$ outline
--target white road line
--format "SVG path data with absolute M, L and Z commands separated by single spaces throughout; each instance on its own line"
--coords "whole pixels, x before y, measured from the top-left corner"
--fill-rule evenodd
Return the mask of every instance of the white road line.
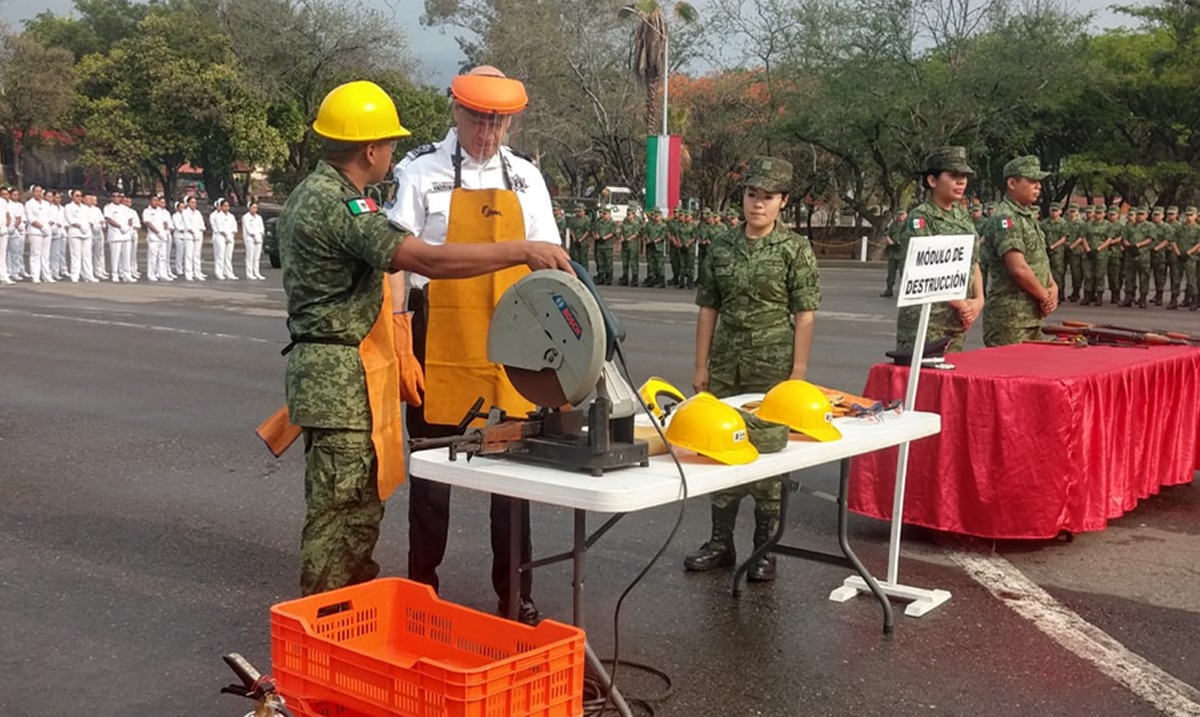
M 1144 658 L 1132 652 L 1108 634 L 1071 611 L 1000 556 L 986 556 L 958 551 L 949 553 L 949 558 L 996 597 L 1064 648 L 1095 665 L 1102 673 L 1113 679 L 1170 717 L 1200 717 L 1200 690 L 1174 677 Z
M 24 316 L 41 319 L 61 320 L 98 325 L 132 328 L 225 339 L 233 339 L 261 343 L 278 343 L 278 341 L 256 337 L 251 337 L 215 332 L 210 332 L 155 325 L 111 320 L 95 319 L 84 317 L 35 313 L 11 309 L 0 309 L 0 313 Z

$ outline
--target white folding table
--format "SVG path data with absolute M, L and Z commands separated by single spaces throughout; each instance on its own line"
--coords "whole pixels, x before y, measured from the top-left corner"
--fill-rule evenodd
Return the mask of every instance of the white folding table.
M 519 572 L 567 560 L 573 560 L 573 624 L 583 627 L 583 593 L 586 551 L 627 513 L 672 503 L 683 499 L 683 488 L 674 461 L 667 455 L 650 457 L 649 466 L 624 468 L 598 477 L 501 457 L 450 460 L 447 450 L 429 450 L 411 454 L 410 472 L 425 479 L 519 499 L 512 502 L 511 561 L 514 573 L 510 581 L 510 619 L 519 607 Z M 840 556 L 777 544 L 784 531 L 789 490 L 783 489 L 779 529 L 772 539 L 735 572 L 734 595 L 740 578 L 753 560 L 770 552 L 850 566 L 861 576 L 883 607 L 885 633 L 893 628 L 892 610 L 886 596 L 852 551 L 847 538 L 847 490 L 850 458 L 937 434 L 941 428 L 940 416 L 931 413 L 886 411 L 873 417 L 834 419 L 844 438 L 829 443 L 792 439 L 782 452 L 761 455 L 755 462 L 740 466 L 727 466 L 677 448 L 686 478 L 688 497 L 699 496 L 833 462 L 841 462 L 839 493 L 837 497 Z M 574 509 L 574 543 L 571 551 L 520 564 L 520 500 L 535 501 Z M 615 514 L 589 537 L 586 527 L 586 511 Z M 587 658 L 605 683 L 607 674 L 589 647 Z M 761 398 L 761 393 L 724 399 L 735 406 Z M 623 715 L 629 711 L 614 689 L 614 700 Z

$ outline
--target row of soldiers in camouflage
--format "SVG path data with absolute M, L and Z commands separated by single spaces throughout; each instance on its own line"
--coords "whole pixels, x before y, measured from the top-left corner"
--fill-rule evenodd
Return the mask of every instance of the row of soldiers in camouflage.
M 647 219 L 643 221 L 639 207 L 630 206 L 624 222 L 614 222 L 609 206 L 602 206 L 596 219 L 588 217 L 584 204 L 574 204 L 572 217 L 565 216 L 563 208 L 556 203 L 554 211 L 560 234 L 566 241 L 571 258 L 585 267 L 589 267 L 589 254 L 594 258 L 596 270 L 594 274 L 597 284 L 613 285 L 613 252 L 619 248 L 623 274 L 617 283 L 622 286 L 638 286 L 641 255 L 644 251 L 647 267 L 647 277 L 641 286 L 665 288 L 668 284 L 665 271 L 664 258 L 670 263 L 672 288 L 694 289 L 698 267 L 706 261 L 708 250 L 715 238 L 729 229 L 738 227 L 741 220 L 738 212 L 732 208 L 723 213 L 703 208 L 697 224 L 693 210 L 678 208 L 671 218 L 664 222 L 661 210 L 655 208 L 647 211 Z
M 1119 206 L 1071 205 L 1064 219 L 1061 206 L 1052 206 L 1050 218 L 1039 221 L 1045 236 L 1051 271 L 1060 291 L 1060 300 L 1101 307 L 1107 290 L 1112 306 L 1148 308 L 1153 283 L 1153 304 L 1172 310 L 1183 308 L 1200 311 L 1200 213 L 1194 205 L 1186 208 L 1181 219 L 1178 207 L 1130 208 L 1126 216 Z M 881 296 L 890 297 L 902 263 L 900 235 L 906 227 L 906 213 L 900 212 L 890 230 L 886 254 L 888 262 L 887 287 Z M 974 202 L 970 208 L 977 232 L 994 211 L 996 205 Z M 1072 290 L 1066 292 L 1069 277 Z

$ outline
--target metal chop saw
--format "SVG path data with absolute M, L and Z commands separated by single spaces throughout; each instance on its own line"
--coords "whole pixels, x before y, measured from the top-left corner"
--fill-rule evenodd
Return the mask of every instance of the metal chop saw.
M 562 271 L 542 270 L 526 275 L 505 292 L 495 308 L 488 334 L 488 359 L 502 366 L 513 386 L 524 398 L 540 408 L 524 417 L 510 417 L 497 407 L 482 413 L 483 399 L 478 400 L 459 425 L 460 435 L 410 441 L 411 451 L 448 447 L 452 461 L 458 455 L 496 455 L 600 475 L 606 470 L 649 463 L 648 443 L 634 437 L 634 417 L 642 409 L 637 392 L 629 385 L 613 361 L 624 332 L 617 317 L 609 311 L 583 267 L 573 263 L 578 279 Z M 486 418 L 483 426 L 469 427 L 476 418 Z M 580 406 L 594 395 L 585 411 Z

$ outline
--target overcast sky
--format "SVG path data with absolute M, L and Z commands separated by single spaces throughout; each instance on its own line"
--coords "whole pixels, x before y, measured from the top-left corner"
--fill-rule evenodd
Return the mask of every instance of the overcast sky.
M 443 33 L 439 30 L 421 26 L 419 20 L 425 0 L 361 0 L 362 4 L 375 7 L 395 17 L 397 22 L 404 30 L 413 55 L 421 62 L 426 81 L 437 86 L 447 86 L 463 60 L 452 32 Z M 18 27 L 22 21 L 31 18 L 40 12 L 48 10 L 57 14 L 69 14 L 74 6 L 72 0 L 0 0 L 0 18 Z M 1069 3 L 1082 11 L 1098 11 L 1097 22 L 1102 27 L 1109 27 L 1128 22 L 1128 18 L 1116 14 L 1107 8 L 1116 3 L 1111 0 L 1075 0 Z M 691 0 L 703 16 L 706 0 Z M 1144 4 L 1139 0 L 1124 0 L 1119 4 Z

